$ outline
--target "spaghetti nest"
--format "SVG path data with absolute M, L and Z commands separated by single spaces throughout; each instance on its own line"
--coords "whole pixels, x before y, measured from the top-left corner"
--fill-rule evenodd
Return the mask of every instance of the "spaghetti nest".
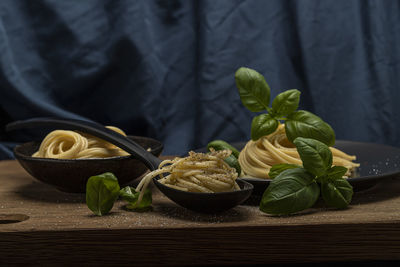
M 151 172 L 142 179 L 136 188 L 136 191 L 141 193 L 138 200 L 139 204 L 142 199 L 145 190 L 152 179 L 160 174 L 161 177 L 158 181 L 166 186 L 183 191 L 209 193 L 233 191 L 241 189 L 236 182 L 238 175 L 235 169 L 230 166 L 223 160 L 231 155 L 231 150 L 222 150 L 218 151 L 212 151 L 206 154 L 202 153 L 189 152 L 189 156 L 182 158 L 178 157 L 172 160 L 165 160 L 161 162 L 158 169 Z
M 242 169 L 242 174 L 248 176 L 260 178 L 269 178 L 268 174 L 271 167 L 276 164 L 285 163 L 300 165 L 301 166 L 302 162 L 295 146 L 287 139 L 284 124 L 281 124 L 275 132 L 267 136 L 262 137 L 256 141 L 250 140 L 241 151 L 239 155 L 239 162 Z M 333 158 L 333 165 L 346 167 L 348 171 L 346 174 L 347 177 L 351 175 L 360 164 L 352 162 L 357 159 L 355 156 L 347 154 L 335 148 L 330 147 Z
M 32 157 L 52 158 L 59 159 L 72 159 L 95 158 L 102 158 L 118 156 L 126 156 L 130 154 L 110 143 L 96 137 L 83 133 L 67 130 L 56 130 L 49 133 L 43 140 L 38 151 L 33 154 Z M 119 128 L 111 126 L 106 127 L 125 136 L 127 135 Z

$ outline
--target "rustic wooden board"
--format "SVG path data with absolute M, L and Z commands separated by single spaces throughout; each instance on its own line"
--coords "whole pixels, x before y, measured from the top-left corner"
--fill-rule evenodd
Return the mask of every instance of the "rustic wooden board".
M 153 211 L 144 213 L 134 213 L 123 210 L 124 202 L 117 202 L 109 216 L 98 217 L 91 214 L 84 201 L 84 195 L 59 192 L 51 187 L 36 181 L 23 170 L 16 161 L 0 161 L 0 266 L 11 263 L 66 264 L 78 263 L 119 265 L 123 264 L 168 265 L 245 264 L 342 261 L 400 260 L 400 181 L 396 179 L 388 180 L 379 184 L 373 188 L 356 194 L 350 208 L 345 210 L 335 210 L 324 207 L 322 203 L 300 215 L 285 217 L 275 217 L 266 215 L 260 212 L 257 206 L 243 205 L 218 215 L 205 215 L 189 211 L 176 205 L 161 194 L 157 189 L 153 187 Z

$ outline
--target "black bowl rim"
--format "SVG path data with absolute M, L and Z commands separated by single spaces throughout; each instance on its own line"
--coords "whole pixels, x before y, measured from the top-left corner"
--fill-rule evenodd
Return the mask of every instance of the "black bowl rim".
M 13 151 L 14 155 L 17 159 L 20 159 L 32 161 L 38 161 L 45 162 L 43 161 L 52 162 L 62 163 L 85 162 L 93 162 L 93 161 L 97 162 L 113 160 L 123 160 L 135 158 L 134 155 L 120 156 L 116 156 L 104 158 L 94 158 L 72 159 L 58 159 L 52 158 L 32 157 L 30 154 L 29 156 L 18 151 L 18 149 L 25 145 L 37 143 L 41 144 L 41 141 L 29 141 L 31 142 L 26 142 L 18 145 L 14 147 Z M 150 137 L 130 135 L 127 135 L 128 138 L 137 139 L 148 140 L 146 141 L 154 142 L 155 147 L 149 152 L 157 156 L 161 153 L 164 147 L 163 143 L 156 139 Z
M 153 178 L 153 182 L 154 182 L 161 186 L 167 187 L 167 189 L 180 194 L 184 194 L 183 193 L 195 196 L 206 196 L 204 197 L 211 196 L 209 197 L 216 196 L 225 196 L 229 195 L 236 194 L 239 192 L 243 193 L 244 192 L 252 192 L 254 188 L 254 185 L 240 178 L 237 178 L 236 181 L 238 181 L 242 183 L 243 184 L 243 188 L 239 189 L 241 190 L 222 192 L 209 193 L 195 192 L 191 192 L 179 190 L 171 187 L 166 186 L 158 181 L 162 177 L 158 176 Z

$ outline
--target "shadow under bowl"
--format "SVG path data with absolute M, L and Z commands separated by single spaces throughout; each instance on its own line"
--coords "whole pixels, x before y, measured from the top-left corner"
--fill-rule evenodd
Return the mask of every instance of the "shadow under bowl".
M 61 191 L 73 193 L 85 193 L 87 180 L 92 176 L 101 174 L 107 172 L 111 172 L 116 176 L 121 187 L 128 184 L 145 173 L 148 169 L 143 163 L 132 156 L 127 156 L 103 158 L 83 159 L 62 159 L 40 158 L 30 156 L 39 149 L 40 142 L 29 142 L 14 147 L 14 155 L 23 168 L 31 175 L 38 180 L 42 182 L 53 186 Z M 136 142 L 144 148 L 149 149 L 152 154 L 158 157 L 161 153 L 163 149 L 163 144 L 159 141 L 148 137 L 134 136 L 127 137 Z
M 197 212 L 204 213 L 216 213 L 228 210 L 236 206 L 241 204 L 247 200 L 252 193 L 253 185 L 247 182 L 240 179 L 236 180 L 241 190 L 228 192 L 210 193 L 187 192 L 171 188 L 158 182 L 159 177 L 153 178 L 154 183 L 161 192 L 171 200 L 183 207 Z

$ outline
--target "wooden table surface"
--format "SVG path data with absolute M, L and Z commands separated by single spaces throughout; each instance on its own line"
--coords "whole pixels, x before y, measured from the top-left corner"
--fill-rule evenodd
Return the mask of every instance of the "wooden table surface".
M 228 265 L 274 263 L 305 263 L 310 262 L 400 260 L 400 180 L 394 179 L 386 180 L 365 191 L 356 193 L 349 209 L 343 210 L 327 209 L 321 202 L 314 208 L 295 216 L 275 217 L 261 213 L 256 205 L 243 205 L 220 214 L 206 215 L 193 212 L 180 207 L 162 195 L 157 189 L 153 186 L 153 211 L 142 213 L 129 212 L 122 209 L 124 202 L 117 202 L 110 215 L 100 217 L 94 216 L 86 206 L 84 195 L 60 192 L 47 185 L 37 181 L 24 171 L 16 161 L 0 161 L 0 267 L 11 263 L 56 264 L 68 265 L 81 263 L 107 265 Z

